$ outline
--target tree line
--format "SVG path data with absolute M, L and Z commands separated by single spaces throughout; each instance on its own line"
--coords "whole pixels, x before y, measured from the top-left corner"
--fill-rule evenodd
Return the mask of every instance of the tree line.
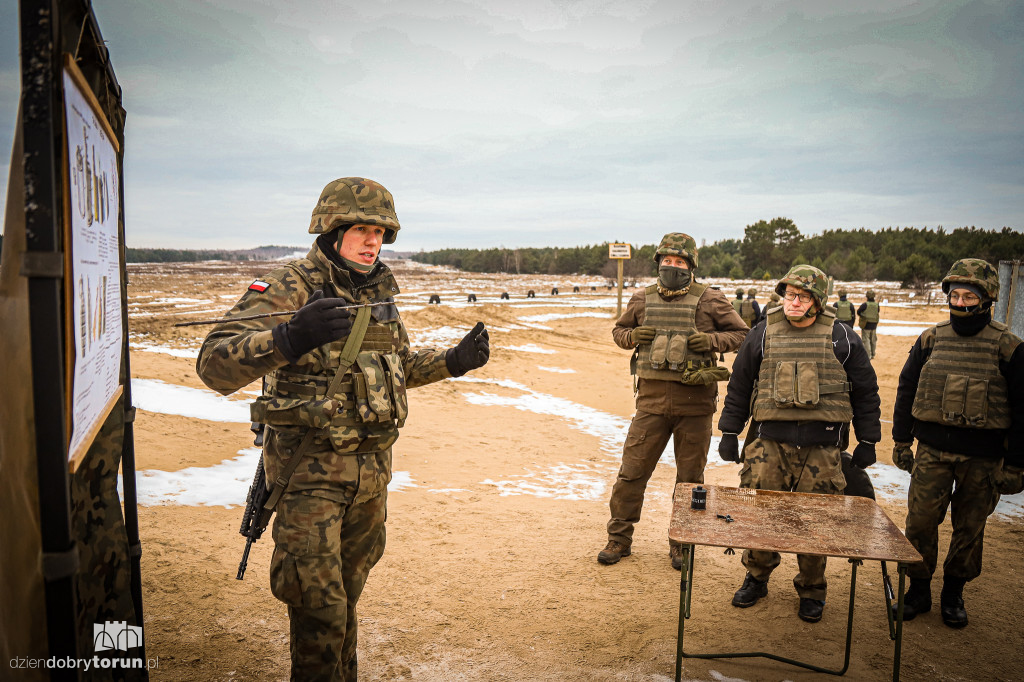
M 743 239 L 726 239 L 698 246 L 699 273 L 708 277 L 726 277 L 734 279 L 778 279 L 794 264 L 807 263 L 816 266 L 837 279 L 846 281 L 875 280 L 899 281 L 905 286 L 917 287 L 939 280 L 955 260 L 966 257 L 982 258 L 994 264 L 1004 259 L 1024 259 L 1024 235 L 1008 227 L 996 231 L 963 226 L 952 230 L 908 227 L 877 230 L 827 230 L 818 235 L 803 236 L 792 219 L 780 217 L 746 226 Z M 578 247 L 462 249 L 443 249 L 413 254 L 413 261 L 476 272 L 567 275 L 576 274 L 616 276 L 616 264 L 608 259 L 607 243 Z M 626 261 L 624 270 L 627 278 L 634 279 L 657 275 L 653 257 L 657 244 L 633 245 L 631 261 Z
M 251 249 L 233 250 L 200 250 L 153 248 L 126 248 L 126 263 L 137 263 L 196 262 L 214 260 L 234 261 L 271 260 L 282 258 L 300 251 L 304 253 L 306 249 L 289 246 L 262 246 Z

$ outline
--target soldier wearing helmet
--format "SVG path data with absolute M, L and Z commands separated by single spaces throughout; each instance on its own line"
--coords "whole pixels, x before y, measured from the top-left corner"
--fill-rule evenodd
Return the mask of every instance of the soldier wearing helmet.
M 742 316 L 742 308 L 744 301 L 744 290 L 742 287 L 738 287 L 735 292 L 736 298 L 731 301 L 731 303 L 735 311 Z
M 879 305 L 875 300 L 875 290 L 868 289 L 865 295 L 867 300 L 858 307 L 857 314 L 862 341 L 871 360 L 875 357 L 877 342 L 877 326 L 880 319 L 880 310 Z
M 952 535 L 944 563 L 940 605 L 942 621 L 951 628 L 961 628 L 969 624 L 963 598 L 964 585 L 981 574 L 984 531 L 987 517 L 993 512 L 1001 495 L 1024 491 L 1024 352 L 1020 339 L 990 315 L 993 303 L 999 296 L 998 272 L 985 260 L 969 258 L 955 262 L 942 282 L 942 291 L 948 296 L 950 319 L 924 331 L 914 344 L 900 376 L 893 415 L 894 464 L 911 473 L 905 534 L 924 559 L 908 569 L 911 581 L 905 600 L 904 620 L 932 610 L 931 580 L 937 565 L 938 529 L 951 505 Z M 919 441 L 914 455 L 913 440 Z
M 698 254 L 694 238 L 682 233 L 665 234 L 653 258 L 658 264 L 658 281 L 634 294 L 612 331 L 614 342 L 622 348 L 634 351 L 631 367 L 636 379 L 636 411 L 625 441 L 621 465 L 611 495 L 607 545 L 596 557 L 601 564 L 613 564 L 630 555 L 635 523 L 639 522 L 646 486 L 671 436 L 674 443 L 677 482 L 702 482 L 711 436 L 712 419 L 717 403 L 717 382 L 728 378 L 728 371 L 716 363 L 717 354 L 737 349 L 748 329 L 722 293 L 695 279 L 694 273 L 698 266 Z M 682 568 L 682 546 L 670 542 L 669 553 L 673 568 Z
M 826 494 L 843 494 L 845 486 L 841 453 L 848 443 L 851 421 L 858 441 L 851 463 L 862 469 L 875 462 L 875 445 L 880 438 L 880 401 L 875 373 L 858 336 L 835 319 L 834 309 L 826 305 L 831 286 L 830 278 L 818 268 L 797 264 L 779 282 L 775 290 L 784 301 L 751 330 L 738 351 L 718 427 L 722 433 L 719 452 L 724 461 L 741 462 L 738 437 L 752 416 L 740 472 L 740 487 Z M 807 622 L 820 621 L 826 594 L 825 557 L 798 555 L 799 572 L 794 581 L 800 600 L 798 616 Z M 780 561 L 779 553 L 744 550 L 742 561 L 748 573 L 732 601 L 735 607 L 750 607 L 767 594 L 768 577 Z
M 740 307 L 738 311 L 745 324 L 749 327 L 753 327 L 760 317 L 761 313 L 760 307 L 755 297 L 757 292 L 756 288 L 751 288 L 746 292 L 747 298 L 741 301 Z M 737 291 L 742 295 L 742 288 Z
M 453 349 L 413 351 L 393 297 L 400 291 L 390 269 L 378 259 L 382 243 L 393 243 L 400 229 L 391 193 L 375 181 L 362 178 L 342 178 L 327 184 L 313 212 L 309 232 L 318 235 L 308 254 L 254 281 L 220 324 L 205 339 L 197 361 L 197 373 L 209 387 L 227 395 L 263 377 L 264 393 L 251 407 L 253 420 L 265 425 L 263 461 L 267 481 L 277 481 L 270 498 L 277 501 L 273 532 L 275 547 L 270 570 L 272 594 L 289 606 L 292 679 L 356 679 L 356 604 L 368 574 L 384 552 L 387 485 L 391 478 L 391 449 L 408 413 L 406 389 L 461 375 L 488 362 L 488 335 L 481 322 Z M 231 318 L 281 311 L 295 311 L 290 319 L 278 317 L 242 321 Z M 347 306 L 381 304 L 353 309 Z
M 836 304 L 836 319 L 844 324 L 852 330 L 855 317 L 855 313 L 853 303 L 847 300 L 848 293 L 846 289 L 840 289 L 838 292 L 839 299 Z

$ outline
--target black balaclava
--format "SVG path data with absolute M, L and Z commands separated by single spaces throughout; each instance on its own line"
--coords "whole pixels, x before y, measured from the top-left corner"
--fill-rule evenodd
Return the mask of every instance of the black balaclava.
M 692 274 L 690 270 L 666 265 L 661 265 L 659 259 L 658 281 L 663 289 L 669 291 L 683 291 L 687 290 L 692 280 Z
M 986 327 L 991 320 L 991 313 L 992 301 L 980 287 L 970 284 L 957 283 L 949 289 L 965 289 L 977 295 L 981 300 L 979 304 L 971 306 L 955 306 L 950 303 L 950 319 L 952 328 L 960 336 L 973 336 Z

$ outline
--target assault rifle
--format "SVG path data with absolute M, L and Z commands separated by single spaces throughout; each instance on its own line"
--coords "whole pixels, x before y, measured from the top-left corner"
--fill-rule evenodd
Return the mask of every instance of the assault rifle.
M 236 578 L 238 580 L 243 580 L 250 551 L 253 543 L 259 539 L 268 526 L 273 510 L 265 508 L 265 504 L 270 496 L 271 491 L 267 486 L 262 456 L 260 456 L 256 472 L 248 493 L 239 534 L 246 538 L 246 544 Z M 263 424 L 253 422 L 250 429 L 256 434 L 255 445 L 262 446 L 265 428 Z

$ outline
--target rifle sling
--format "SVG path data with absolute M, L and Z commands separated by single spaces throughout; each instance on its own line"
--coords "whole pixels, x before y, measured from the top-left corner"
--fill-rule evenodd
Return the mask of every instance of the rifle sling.
M 352 329 L 341 354 L 339 367 L 325 395 L 331 396 L 338 390 L 346 373 L 355 361 L 358 354 L 369 323 L 370 313 L 371 308 L 366 307 L 358 309 Z M 298 465 L 302 456 L 309 447 L 318 429 L 309 428 L 299 445 L 289 459 L 275 482 L 271 493 L 262 507 L 268 514 L 274 510 L 285 491 L 291 476 Z

